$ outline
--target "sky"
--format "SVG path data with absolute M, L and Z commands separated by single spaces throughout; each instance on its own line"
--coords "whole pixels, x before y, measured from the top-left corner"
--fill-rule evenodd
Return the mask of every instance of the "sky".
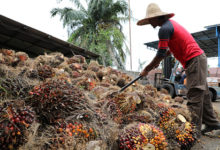
M 146 13 L 146 9 L 148 5 L 153 2 L 158 4 L 162 11 L 170 13 L 175 13 L 175 15 L 172 19 L 176 21 L 186 28 L 190 33 L 198 32 L 206 29 L 204 27 L 209 25 L 220 24 L 220 10 L 219 8 L 220 4 L 219 0 L 164 0 L 130 0 L 131 4 L 131 9 L 133 17 L 134 18 L 131 23 L 131 37 L 132 65 L 132 71 L 138 71 L 139 65 L 139 60 L 147 65 L 152 59 L 155 56 L 156 52 L 149 49 L 143 44 L 149 42 L 158 40 L 158 34 L 159 28 L 155 29 L 149 25 L 143 26 L 136 26 L 137 20 L 144 18 Z M 50 9 L 58 7 L 62 8 L 65 7 L 75 7 L 69 0 L 63 0 L 60 4 L 55 0 L 0 0 L 0 14 L 36 29 L 56 37 L 65 41 L 67 40 L 67 32 L 65 28 L 64 29 L 61 21 L 60 21 L 58 16 L 52 18 L 50 14 Z M 127 39 L 126 41 L 129 46 L 129 23 L 127 23 L 122 25 L 124 27 L 123 31 Z M 207 60 L 210 67 L 217 67 L 217 58 L 211 58 Z M 131 70 L 130 65 L 130 56 L 127 56 L 126 67 L 127 70 Z

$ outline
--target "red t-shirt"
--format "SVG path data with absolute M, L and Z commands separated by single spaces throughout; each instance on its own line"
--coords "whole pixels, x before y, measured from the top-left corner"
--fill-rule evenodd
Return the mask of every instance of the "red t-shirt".
M 185 68 L 186 62 L 191 59 L 204 53 L 205 52 L 201 49 L 192 36 L 188 31 L 176 22 L 172 20 L 168 20 L 162 25 L 159 31 L 159 42 L 158 49 L 162 49 L 167 50 L 169 47 L 170 52 L 173 54 L 176 59 L 180 61 L 184 68 Z

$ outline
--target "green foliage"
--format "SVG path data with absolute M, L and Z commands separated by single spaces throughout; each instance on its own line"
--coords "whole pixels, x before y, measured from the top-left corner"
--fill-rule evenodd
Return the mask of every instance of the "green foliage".
M 93 52 L 99 53 L 101 56 L 100 60 L 99 58 L 99 63 L 103 63 L 101 64 L 105 63 L 106 66 L 112 66 L 112 58 L 108 56 L 111 55 L 108 49 L 112 49 L 111 48 L 110 46 L 109 48 L 107 43 L 109 40 L 113 48 L 113 50 L 110 50 L 120 55 L 121 55 L 122 61 L 125 61 L 125 54 L 122 49 L 124 40 L 123 36 L 118 28 L 114 27 L 110 27 L 105 29 L 100 29 L 96 37 L 94 37 L 94 39 L 92 43 L 90 44 L 89 49 L 96 50 Z M 112 57 L 114 57 L 113 55 Z M 102 61 L 104 60 L 104 62 Z
M 67 27 L 69 37 L 68 41 L 78 46 L 99 54 L 102 57 L 98 60 L 100 64 L 107 66 L 116 66 L 121 69 L 125 68 L 124 67 L 126 47 L 125 44 L 125 37 L 122 31 L 121 21 L 128 21 L 128 8 L 126 0 L 85 0 L 87 6 L 86 8 L 83 6 L 81 1 L 77 0 L 69 0 L 74 3 L 77 9 L 67 8 L 59 9 L 61 8 L 55 8 L 51 11 L 51 15 L 54 16 L 59 15 L 64 27 Z

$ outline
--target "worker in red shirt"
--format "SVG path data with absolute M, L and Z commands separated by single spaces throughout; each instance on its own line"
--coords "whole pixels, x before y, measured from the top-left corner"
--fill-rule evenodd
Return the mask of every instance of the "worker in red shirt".
M 167 56 L 171 54 L 178 60 L 179 60 L 186 71 L 188 92 L 187 95 L 188 99 L 187 105 L 189 109 L 192 113 L 192 121 L 197 125 L 198 133 L 198 139 L 202 133 L 220 129 L 220 124 L 216 117 L 214 113 L 208 88 L 206 79 L 207 75 L 207 59 L 205 54 L 203 50 L 201 49 L 192 36 L 187 30 L 175 21 L 170 19 L 175 14 L 162 12 L 157 4 L 151 3 L 147 8 L 147 12 L 145 18 L 137 22 L 137 25 L 144 25 L 151 24 L 154 28 L 158 26 L 160 27 L 158 35 L 159 39 L 158 50 L 156 55 L 153 59 L 144 69 L 140 74 L 142 76 L 148 75 L 148 72 L 155 68 L 159 66 L 160 62 Z M 206 126 L 205 129 L 201 131 L 201 126 L 203 122 Z

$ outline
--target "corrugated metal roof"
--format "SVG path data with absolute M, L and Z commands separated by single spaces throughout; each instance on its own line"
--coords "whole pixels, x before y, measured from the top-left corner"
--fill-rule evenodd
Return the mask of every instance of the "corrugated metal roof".
M 209 30 L 206 30 L 198 32 L 192 33 L 192 35 L 201 48 L 202 49 L 204 50 L 208 58 L 209 57 L 217 57 L 218 55 L 218 38 L 216 36 L 216 28 L 217 26 L 219 27 L 220 25 L 218 24 L 219 25 L 214 25 L 205 27 Z M 152 41 L 154 42 L 149 42 L 144 44 L 149 48 L 153 50 L 157 50 L 158 44 L 159 41 Z
M 44 54 L 45 52 L 49 53 L 54 52 L 60 52 L 64 54 L 65 56 L 80 55 L 84 56 L 84 57 L 92 59 L 95 59 L 100 56 L 96 54 L 82 48 L 75 46 L 72 44 L 59 39 L 35 29 L 10 19 L 4 16 L 0 15 L 0 47 L 3 48 L 9 48 L 18 51 L 23 51 L 27 53 L 31 57 L 36 57 L 36 56 Z

